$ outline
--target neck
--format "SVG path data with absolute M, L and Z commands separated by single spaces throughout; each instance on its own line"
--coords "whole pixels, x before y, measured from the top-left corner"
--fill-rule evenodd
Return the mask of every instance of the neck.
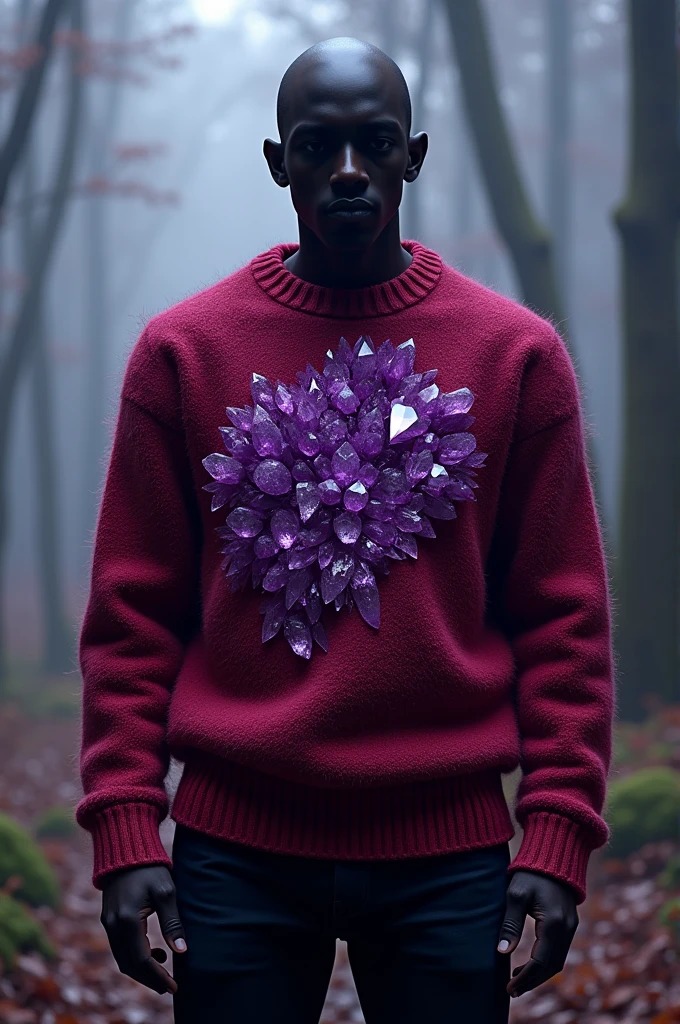
M 299 221 L 300 248 L 285 261 L 285 267 L 296 276 L 312 284 L 330 288 L 360 288 L 382 283 L 398 276 L 411 265 L 412 257 L 401 245 L 398 213 L 396 214 L 371 246 L 364 250 L 334 250 L 324 245 L 315 233 Z

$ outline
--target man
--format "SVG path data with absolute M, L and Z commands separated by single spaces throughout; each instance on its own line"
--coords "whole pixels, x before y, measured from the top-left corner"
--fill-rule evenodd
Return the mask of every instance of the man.
M 460 275 L 424 245 L 400 240 L 398 212 L 403 184 L 418 177 L 428 148 L 426 134 L 411 135 L 409 96 L 399 68 L 376 47 L 342 37 L 311 47 L 285 72 L 278 98 L 279 143 L 267 139 L 263 151 L 276 184 L 291 188 L 301 243 L 274 246 L 230 277 L 151 320 L 130 356 L 97 532 L 90 598 L 80 637 L 84 681 L 81 824 L 94 835 L 94 884 L 103 890 L 102 919 L 120 970 L 156 990 L 173 992 L 176 1020 L 317 1024 L 340 938 L 344 939 L 367 1024 L 507 1021 L 509 1001 L 561 971 L 577 925 L 589 854 L 609 838 L 601 813 L 610 758 L 614 704 L 609 595 L 601 539 L 586 464 L 578 383 L 564 344 L 546 320 Z M 185 764 L 171 814 L 177 824 L 171 862 L 157 834 L 169 806 L 163 782 L 171 753 Z M 520 764 L 524 770 L 515 812 L 524 829 L 521 849 L 510 864 L 511 822 L 500 777 Z M 173 978 L 161 966 L 166 953 L 150 949 L 144 922 L 155 911 L 173 955 Z M 509 972 L 527 913 L 535 918 L 537 936 L 529 961 Z M 220 426 L 228 455 L 213 453 Z M 392 558 L 390 578 L 375 583 Z

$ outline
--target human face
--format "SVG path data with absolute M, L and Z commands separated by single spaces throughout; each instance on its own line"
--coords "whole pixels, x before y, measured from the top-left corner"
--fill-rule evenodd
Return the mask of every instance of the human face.
M 423 136 L 408 138 L 403 98 L 396 78 L 363 59 L 341 68 L 320 63 L 306 74 L 303 81 L 293 89 L 287 113 L 285 139 L 279 151 L 278 178 L 268 153 L 268 158 L 275 180 L 290 186 L 292 201 L 300 220 L 329 248 L 343 250 L 365 250 L 372 244 L 397 213 L 401 201 L 404 180 L 415 180 L 424 156 Z

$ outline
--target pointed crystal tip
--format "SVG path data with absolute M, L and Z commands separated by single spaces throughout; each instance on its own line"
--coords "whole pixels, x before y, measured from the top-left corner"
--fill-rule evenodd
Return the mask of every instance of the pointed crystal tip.
M 418 415 L 412 407 L 397 403 L 391 408 L 389 435 L 391 441 L 400 434 L 407 430 L 418 419 Z

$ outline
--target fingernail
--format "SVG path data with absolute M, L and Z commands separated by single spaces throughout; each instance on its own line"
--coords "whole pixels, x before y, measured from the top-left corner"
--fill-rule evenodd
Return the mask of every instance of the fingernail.
M 498 951 L 503 952 L 507 951 L 510 944 L 508 940 L 500 940 L 498 947 Z
M 181 952 L 186 950 L 187 946 L 185 940 L 181 938 L 174 939 L 174 944 L 177 950 Z

